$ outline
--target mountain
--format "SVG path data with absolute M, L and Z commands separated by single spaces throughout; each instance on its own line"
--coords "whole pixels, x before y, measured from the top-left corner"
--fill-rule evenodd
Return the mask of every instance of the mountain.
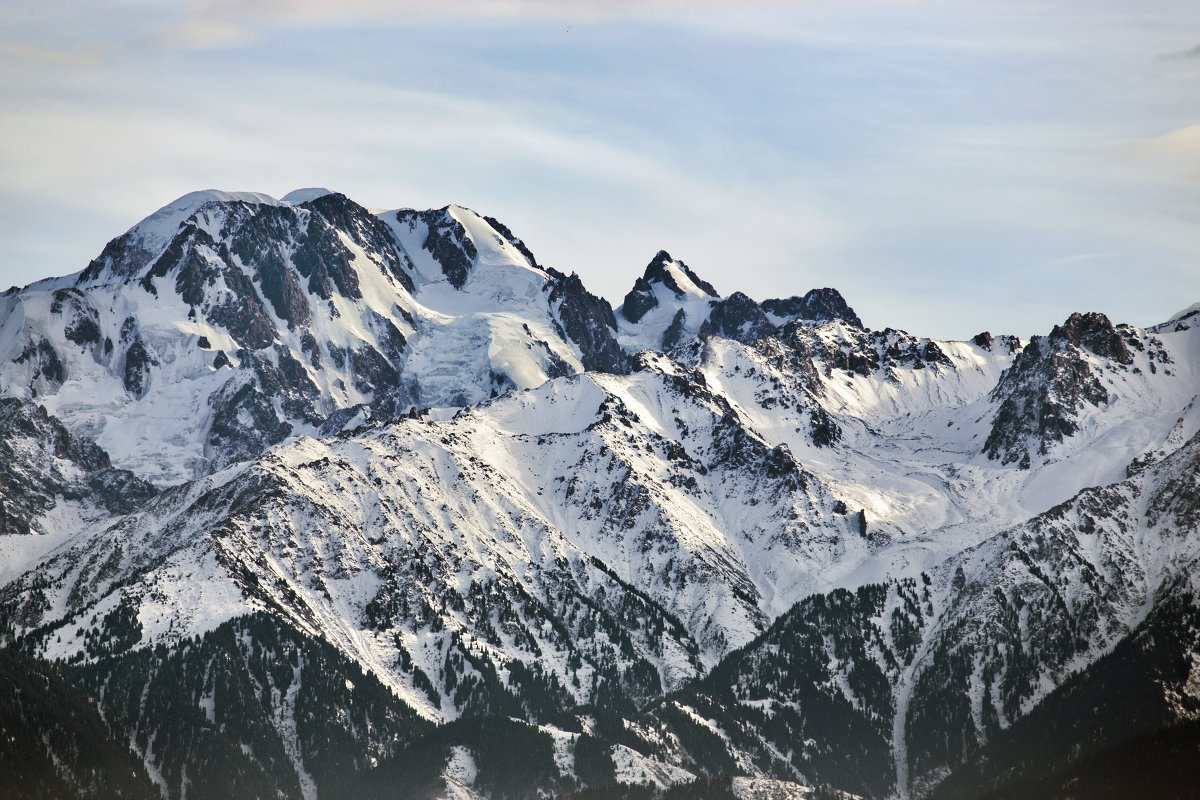
M 400 416 L 413 408 L 469 405 L 512 388 L 528 388 L 590 367 L 621 371 L 611 309 L 570 276 L 541 269 L 517 238 L 464 208 L 372 213 L 339 194 L 308 191 L 277 201 L 263 195 L 197 191 L 165 207 L 115 240 L 81 273 L 8 291 L 0 301 L 0 358 L 7 365 L 0 378 L 3 395 L 38 401 L 73 430 L 87 434 L 124 465 L 160 485 L 177 484 L 258 454 L 294 434 L 336 433 L 352 420 Z
M 210 191 L 184 196 L 127 231 L 80 273 L 9 290 L 0 299 L 0 648 L 20 686 L 61 687 L 0 708 L 32 760 L 16 796 L 317 797 L 741 796 L 994 797 L 1079 783 L 1104 755 L 1144 765 L 1157 742 L 1173 754 L 1193 746 L 1200 698 L 1194 673 L 1200 541 L 1200 312 L 1194 307 L 1151 329 L 1115 324 L 1099 313 L 1076 314 L 1031 341 L 987 333 L 957 343 L 867 327 L 835 288 L 758 302 L 737 291 L 725 297 L 684 263 L 660 251 L 615 310 L 570 274 L 541 264 L 505 224 L 463 208 L 371 212 L 336 192 L 310 188 L 283 197 Z M 1186 772 L 1156 771 L 1139 784 L 1118 764 L 1112 778 L 1144 792 L 1186 781 Z

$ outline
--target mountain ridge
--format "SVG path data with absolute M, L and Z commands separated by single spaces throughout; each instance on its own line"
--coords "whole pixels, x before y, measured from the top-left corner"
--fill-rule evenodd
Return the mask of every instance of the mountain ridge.
M 0 631 L 6 646 L 126 685 L 138 675 L 181 669 L 196 645 L 234 660 L 212 674 L 267 697 L 244 719 L 202 692 L 174 700 L 215 748 L 249 735 L 242 772 L 299 798 L 363 791 L 379 774 L 408 775 L 433 796 L 573 791 L 619 781 L 665 785 L 721 773 L 837 787 L 870 797 L 921 797 L 989 751 L 990 741 L 1132 635 L 1198 557 L 1200 343 L 1191 309 L 1146 330 L 1079 313 L 1030 342 L 987 334 L 957 343 L 866 327 L 834 288 L 759 303 L 737 291 L 726 297 L 665 251 L 657 253 L 617 310 L 572 274 L 541 265 L 506 225 L 461 207 L 371 212 L 336 192 L 309 189 L 284 196 L 207 192 L 184 196 L 114 240 L 84 271 L 0 296 L 0 403 L 24 422 L 0 441 L 13 454 L 0 501 L 20 532 L 1 535 Z M 171 728 L 149 710 L 100 705 L 103 717 L 170 797 L 186 792 L 188 769 L 211 762 L 188 744 L 157 750 L 131 731 Z M 347 783 L 337 783 L 302 729 L 294 694 L 386 710 L 376 732 L 326 725 L 316 736 L 339 738 Z M 270 676 L 256 664 L 310 658 L 370 691 L 356 700 L 322 678 Z M 529 742 L 529 769 L 513 784 L 492 777 L 493 735 Z M 44 452 L 58 453 L 59 467 L 40 472 Z M 420 751 L 436 766 L 429 775 L 413 766 Z

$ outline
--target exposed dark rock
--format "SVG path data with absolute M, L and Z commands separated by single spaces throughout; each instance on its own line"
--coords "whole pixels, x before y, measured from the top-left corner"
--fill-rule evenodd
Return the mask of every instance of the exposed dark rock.
M 658 305 L 657 299 L 654 295 L 651 287 L 645 278 L 639 277 L 630 291 L 625 297 L 621 308 L 622 314 L 629 322 L 637 323 L 650 310 Z
M 983 449 L 990 458 L 1027 467 L 1030 463 L 1030 449 L 1045 456 L 1053 444 L 1073 435 L 1078 430 L 1077 417 L 1084 403 L 1096 406 L 1109 403 L 1109 395 L 1078 348 L 1082 346 L 1119 364 L 1132 363 L 1132 357 L 1124 341 L 1102 314 L 1073 314 L 1063 326 L 1056 326 L 1049 337 L 1034 337 L 1003 374 L 991 395 L 1000 405 Z
M 810 323 L 820 324 L 835 320 L 840 320 L 860 328 L 865 327 L 860 319 L 836 289 L 831 288 L 811 289 L 804 297 L 794 296 L 783 299 L 771 299 L 763 301 L 761 308 L 766 312 L 774 316 L 789 320 L 799 319 Z
M 484 220 L 520 252 L 525 256 L 531 266 L 538 269 L 543 269 L 538 263 L 532 252 L 524 242 L 524 241 L 514 236 L 510 229 L 493 217 L 488 216 L 484 216 Z M 551 273 L 552 270 L 545 270 Z
M 728 297 L 713 304 L 708 319 L 700 326 L 699 337 L 704 338 L 715 335 L 749 344 L 774 333 L 775 329 L 757 303 L 741 292 L 736 292 Z
M 770 480 L 778 491 L 795 491 L 807 485 L 807 477 L 797 464 L 786 445 L 769 447 L 755 435 L 751 433 L 736 412 L 727 407 L 714 427 L 709 461 L 704 465 L 709 471 L 721 468 L 731 468 L 762 476 L 764 480 Z
M 686 316 L 684 311 L 681 307 L 676 312 L 669 326 L 665 329 L 662 340 L 662 348 L 667 351 L 672 350 L 683 341 L 685 332 L 685 327 Z
M 241 345 L 257 349 L 270 345 L 277 335 L 274 326 L 255 287 L 240 267 L 233 263 L 233 255 L 227 247 L 218 243 L 204 230 L 189 221 L 180 231 L 146 273 L 140 284 L 147 292 L 156 293 L 155 279 L 175 275 L 175 290 L 192 307 L 204 306 L 205 315 L 210 323 L 224 327 Z M 210 299 L 208 291 L 220 278 L 230 291 Z M 244 204 L 233 204 L 232 214 L 238 208 L 247 213 Z
M 579 347 L 583 369 L 614 373 L 623 373 L 628 371 L 628 359 L 616 341 L 616 321 L 611 307 L 607 301 L 587 291 L 577 274 L 565 275 L 555 270 L 548 270 L 551 278 L 547 285 L 549 292 L 548 299 L 567 338 Z
M 366 209 L 339 193 L 330 193 L 301 204 L 301 208 L 313 211 L 321 220 L 310 220 L 305 237 L 299 244 L 293 260 L 300 267 L 301 253 L 305 253 L 307 265 L 311 272 L 300 271 L 306 275 L 310 274 L 327 290 L 330 279 L 340 294 L 350 299 L 361 298 L 356 272 L 350 262 L 350 254 L 338 237 L 339 232 L 343 233 L 374 258 L 379 259 L 381 269 L 408 291 L 413 291 L 414 285 L 408 271 L 412 265 L 396 250 L 386 225 Z
M 64 334 L 67 339 L 82 346 L 94 345 L 100 343 L 102 336 L 97 312 L 89 306 L 79 308 L 78 317 L 64 328 Z
M 230 250 L 257 278 L 263 295 L 270 303 L 277 317 L 285 321 L 290 328 L 307 326 L 311 319 L 311 310 L 295 270 L 291 267 L 286 249 L 291 242 L 302 238 L 301 221 L 294 209 L 264 205 L 241 204 L 230 208 L 221 232 L 222 238 L 230 240 Z M 322 224 L 319 217 L 314 224 Z
M 914 339 L 903 332 L 886 329 L 882 333 L 882 339 L 886 344 L 883 350 L 883 361 L 890 366 L 905 364 L 921 369 L 928 363 L 936 363 L 948 366 L 952 363 L 936 343 L 929 339 Z
M 73 288 L 62 288 L 54 291 L 52 297 L 52 302 L 50 308 L 50 314 L 61 314 L 65 303 L 69 300 L 74 299 L 78 300 L 84 297 L 83 293 L 77 289 Z
M 321 358 L 320 347 L 315 338 L 310 332 L 306 331 L 301 335 L 301 351 L 308 355 L 310 365 L 315 369 L 321 369 Z
M 379 389 L 397 385 L 399 380 L 399 375 L 395 368 L 374 348 L 367 346 L 363 346 L 350 352 L 350 360 L 354 374 L 355 385 L 358 390 L 365 393 L 371 393 Z
M 156 279 L 175 273 L 175 290 L 190 305 L 198 305 L 203 299 L 206 284 L 212 284 L 217 268 L 197 252 L 197 247 L 203 247 L 214 253 L 220 248 L 208 233 L 189 220 L 179 230 L 165 249 L 158 256 L 138 284 L 146 291 L 157 296 Z
M 326 346 L 330 359 L 334 366 L 339 370 L 344 368 L 346 361 L 346 349 L 331 342 L 327 342 Z
M 1064 324 L 1053 328 L 1048 338 L 1052 346 L 1066 341 L 1078 347 L 1082 347 L 1101 357 L 1126 365 L 1131 364 L 1133 359 L 1125 342 L 1104 314 L 1093 312 L 1082 314 L 1076 312 L 1070 315 Z
M 451 215 L 448 206 L 441 209 L 419 212 L 411 210 L 403 210 L 397 213 L 398 222 L 411 224 L 414 220 L 424 223 L 427 228 L 427 234 L 422 246 L 440 264 L 447 279 L 455 288 L 462 289 L 478 254 L 477 248 L 460 222 Z
M 276 340 L 277 332 L 253 285 L 243 272 L 235 266 L 227 266 L 222 272 L 222 277 L 232 294 L 221 299 L 219 303 L 205 309 L 208 322 L 225 328 L 241 346 L 256 350 L 270 346 Z
M 659 251 L 648 265 L 643 276 L 650 283 L 660 283 L 667 287 L 678 297 L 682 297 L 684 293 L 683 289 L 676 281 L 667 268 L 667 264 L 674 261 L 679 268 L 696 286 L 707 294 L 715 298 L 720 296 L 710 284 L 702 279 L 682 261 L 676 261 L 665 251 Z
M 150 368 L 158 363 L 150 354 L 139 336 L 133 342 L 126 352 L 123 373 L 123 384 L 127 392 L 139 399 L 144 397 L 149 386 Z
M 837 443 L 841 437 L 841 430 L 831 415 L 818 405 L 813 405 L 810 420 L 810 436 L 813 444 L 819 447 L 829 447 Z
M 217 392 L 210 397 L 209 404 L 214 410 L 213 421 L 207 437 L 206 452 L 212 460 L 215 469 L 256 455 L 268 447 L 281 441 L 291 433 L 292 425 L 278 417 L 272 404 L 249 375 L 239 374 L 233 377 Z
M 309 292 L 328 300 L 336 292 L 350 299 L 357 299 L 361 296 L 358 285 L 357 275 L 350 264 L 351 254 L 333 230 L 323 225 L 310 223 L 293 257 L 293 262 L 301 275 L 307 278 Z
M 85 347 L 100 343 L 102 339 L 98 313 L 88 302 L 84 294 L 75 288 L 57 289 L 52 295 L 51 314 L 65 314 L 64 335 L 68 340 Z
M 549 343 L 543 340 L 534 340 L 534 346 L 539 347 L 543 350 L 545 362 L 545 371 L 549 379 L 552 379 L 569 376 L 576 373 L 571 366 L 562 358 L 550 348 Z
M 30 363 L 34 366 L 31 378 L 31 385 L 37 383 L 41 379 L 53 387 L 60 386 L 67 379 L 66 370 L 55 349 L 47 340 L 39 338 L 36 342 L 29 342 L 12 362 L 19 364 Z
M 319 389 L 309 376 L 303 364 L 292 356 L 286 348 L 277 345 L 274 350 L 274 360 L 270 358 L 268 353 L 243 351 L 239 355 L 242 367 L 248 367 L 253 371 L 259 387 L 266 396 L 278 399 L 285 415 L 290 419 L 301 420 L 317 425 L 322 421 L 323 417 L 318 410 L 321 394 Z
M 395 365 L 400 365 L 407 343 L 407 339 L 391 320 L 376 313 L 372 312 L 371 317 L 372 326 L 376 332 L 379 339 L 379 344 L 385 357 Z
M 755 345 L 756 349 L 773 363 L 776 369 L 791 376 L 799 387 L 812 397 L 820 397 L 824 392 L 824 386 L 819 372 L 814 362 L 813 340 L 810 329 L 799 323 L 789 323 L 779 330 L 774 338 L 759 340 Z
M 796 346 L 804 342 L 815 360 L 823 364 L 827 376 L 833 368 L 868 376 L 882 370 L 884 379 L 895 380 L 892 370 L 903 369 L 922 369 L 931 364 L 953 369 L 953 364 L 934 340 L 914 337 L 907 333 L 888 328 L 881 331 L 871 331 L 861 328 L 848 328 L 848 339 L 835 345 L 818 338 L 800 319 L 784 325 L 780 337 Z
M 677 298 L 683 298 L 684 292 L 666 266 L 675 260 L 665 251 L 659 251 L 648 265 L 642 277 L 638 278 L 630 292 L 625 296 L 622 308 L 622 315 L 631 322 L 638 322 L 651 309 L 659 304 L 653 293 L 652 284 L 657 283 L 669 288 Z M 713 297 L 720 297 L 712 286 L 697 275 L 683 262 L 675 262 L 688 278 L 701 290 Z
M 998 346 L 1005 352 L 1010 353 L 1017 352 L 1022 348 L 1018 337 L 1011 335 L 1002 335 L 998 337 L 993 337 L 991 333 L 986 331 L 976 335 L 972 340 L 976 345 L 986 350 L 991 351 Z
M 325 420 L 320 427 L 319 431 L 322 436 L 334 436 L 342 432 L 347 423 L 365 410 L 370 417 L 369 405 L 363 404 L 357 405 L 335 409 Z
M 180 258 L 176 271 L 176 277 L 175 288 L 183 300 L 193 307 L 199 306 L 203 302 L 208 286 L 214 285 L 218 271 L 208 264 L 193 248 Z
M 81 272 L 76 281 L 77 286 L 97 280 L 108 270 L 112 276 L 118 280 L 132 278 L 155 256 L 140 246 L 130 231 L 107 243 L 99 257 L 94 260 Z
M 365 344 L 347 354 L 355 386 L 358 391 L 371 397 L 370 407 L 376 416 L 387 418 L 398 417 L 413 404 L 414 399 L 407 388 L 401 383 L 399 370 L 382 354 L 374 348 Z
M 1200 302 L 1178 314 L 1171 319 L 1158 325 L 1152 326 L 1149 330 L 1154 333 L 1158 333 L 1170 331 L 1177 332 L 1189 330 L 1200 322 Z
M 56 417 L 50 415 L 39 405 L 13 398 L 0 398 L 0 534 L 24 534 L 40 532 L 39 518 L 62 499 L 83 500 L 114 513 L 128 513 L 156 493 L 153 487 L 126 470 L 114 469 L 107 453 L 88 438 L 73 436 Z

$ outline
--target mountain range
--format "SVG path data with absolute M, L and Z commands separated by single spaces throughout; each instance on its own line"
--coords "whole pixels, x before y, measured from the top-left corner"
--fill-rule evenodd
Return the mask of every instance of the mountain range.
M 835 288 L 758 302 L 737 291 L 726 296 L 668 252 L 655 254 L 616 309 L 573 275 L 539 264 L 529 246 L 498 220 L 464 209 L 370 211 L 337 192 L 307 188 L 282 197 L 213 191 L 190 193 L 135 225 L 79 272 L 0 294 L 0 667 L 11 690 L 0 702 L 0 788 L 10 797 L 490 797 L 913 798 L 1194 796 L 1200 762 L 1200 303 L 1149 329 L 1079 312 L 1031 340 L 985 332 L 957 343 L 867 327 Z

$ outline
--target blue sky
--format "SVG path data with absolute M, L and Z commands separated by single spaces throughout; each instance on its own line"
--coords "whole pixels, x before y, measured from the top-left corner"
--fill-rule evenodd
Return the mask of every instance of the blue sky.
M 1074 310 L 1101 310 L 1118 321 L 1149 325 L 1200 299 L 1200 6 L 1193 2 L 700 2 L 543 2 L 539 0 L 345 1 L 263 0 L 175 3 L 139 2 L 0 3 L 0 285 L 81 270 L 108 240 L 179 195 L 198 188 L 260 191 L 279 196 L 302 186 L 329 186 L 370 207 L 434 207 L 456 202 L 501 219 L 548 265 L 579 272 L 587 285 L 616 304 L 658 248 L 684 259 L 725 295 L 739 289 L 758 299 L 836 286 L 871 327 L 891 326 L 943 338 L 965 338 L 978 331 L 1044 333 Z

